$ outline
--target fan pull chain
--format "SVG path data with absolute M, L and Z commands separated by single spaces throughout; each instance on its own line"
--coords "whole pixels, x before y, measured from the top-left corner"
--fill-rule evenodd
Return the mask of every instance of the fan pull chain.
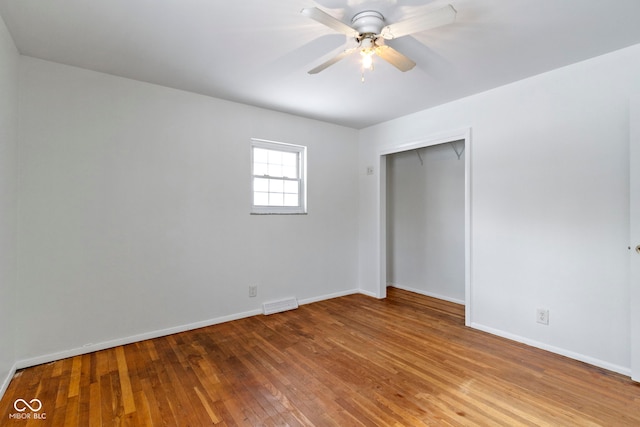
M 362 67 L 361 70 L 361 82 L 364 83 L 365 81 L 365 70 L 368 69 L 370 71 L 374 71 L 374 69 L 373 64 L 368 68 Z

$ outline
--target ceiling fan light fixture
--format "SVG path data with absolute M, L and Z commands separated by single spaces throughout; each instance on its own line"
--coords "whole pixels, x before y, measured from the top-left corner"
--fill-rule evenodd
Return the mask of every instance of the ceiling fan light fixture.
M 373 54 L 375 53 L 373 49 L 365 49 L 360 52 L 362 57 L 362 65 L 363 69 L 373 70 Z
M 351 21 L 351 26 L 315 7 L 302 9 L 302 14 L 336 31 L 344 34 L 358 42 L 358 46 L 347 49 L 309 71 L 308 74 L 316 74 L 339 61 L 353 52 L 360 51 L 362 58 L 362 75 L 364 81 L 364 69 L 373 70 L 372 56 L 375 54 L 404 73 L 414 68 L 416 63 L 384 42 L 385 39 L 393 39 L 445 25 L 454 21 L 457 13 L 453 6 L 447 5 L 439 9 L 393 24 L 385 25 L 385 18 L 381 13 L 373 10 L 366 10 L 356 14 Z
M 365 74 L 365 70 L 373 71 L 373 56 L 376 52 L 375 36 L 365 35 L 363 39 L 361 39 L 360 44 L 360 54 L 362 59 L 362 63 L 361 82 L 364 83 L 365 79 L 364 72 Z
M 367 10 L 357 14 L 353 17 L 351 22 L 353 27 L 361 34 L 371 33 L 374 34 L 379 34 L 383 28 L 385 20 L 383 15 L 376 11 Z
M 360 52 L 362 59 L 362 68 L 364 69 L 373 70 L 373 56 L 375 53 L 375 43 L 374 34 L 365 34 L 360 43 Z

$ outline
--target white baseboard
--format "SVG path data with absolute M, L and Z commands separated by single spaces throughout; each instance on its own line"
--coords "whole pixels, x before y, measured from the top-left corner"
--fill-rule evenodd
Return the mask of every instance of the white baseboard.
M 3 396 L 17 370 L 70 357 L 102 350 L 118 346 L 169 335 L 253 316 L 262 314 L 261 310 L 257 309 L 236 314 L 149 332 L 80 347 L 17 361 L 10 370 L 0 386 L 0 399 Z M 631 377 L 631 369 L 627 368 L 567 350 L 529 339 L 513 334 L 472 322 L 470 326 L 475 329 L 558 354 Z M 372 297 L 377 298 L 375 294 L 362 290 L 355 289 L 312 298 L 308 298 L 300 301 L 302 305 L 359 293 Z M 393 285 L 398 288 L 460 304 L 465 303 L 458 300 L 427 293 L 416 289 Z
M 382 298 L 377 294 L 374 292 L 369 291 L 360 289 L 358 292 L 359 293 L 373 298 L 380 299 Z
M 498 336 L 534 347 L 557 354 L 576 360 L 630 377 L 632 371 L 628 368 L 607 362 L 588 356 L 565 349 L 533 340 L 517 335 L 476 323 L 472 322 L 469 327 Z
M 7 374 L 6 378 L 5 378 L 0 386 L 0 400 L 3 397 L 7 389 L 17 370 L 17 366 L 18 365 L 14 364 Z
M 80 347 L 20 360 L 16 362 L 14 369 L 21 369 L 37 365 L 106 349 L 128 344 L 178 333 L 244 318 L 263 314 L 261 309 L 253 310 L 207 320 L 149 332 L 88 345 Z M 359 289 L 354 289 L 346 291 L 310 298 L 299 301 L 301 305 L 353 294 L 359 293 Z M 7 385 L 13 375 L 13 373 L 7 382 Z
M 26 359 L 20 360 L 16 363 L 18 369 L 25 368 L 66 358 L 128 344 L 141 341 L 160 337 L 191 330 L 240 319 L 260 314 L 263 312 L 259 309 L 236 314 L 178 326 L 149 332 L 89 345 Z
M 398 284 L 392 283 L 388 283 L 388 286 L 408 291 L 426 296 L 462 305 L 465 305 L 465 301 L 438 294 L 415 288 L 404 286 Z
M 343 291 L 335 293 L 323 295 L 323 296 L 316 297 L 299 300 L 299 305 L 303 305 L 321 301 L 341 297 L 361 293 L 361 291 L 357 289 L 353 289 L 351 290 Z
M 468 326 L 491 334 L 557 354 L 576 360 L 614 372 L 627 376 L 631 376 L 631 369 L 607 362 L 562 348 L 550 345 L 520 336 L 473 322 L 471 322 Z M 466 302 L 444 296 L 431 293 L 418 289 L 407 287 L 392 283 L 388 283 L 389 286 L 444 300 L 463 305 Z

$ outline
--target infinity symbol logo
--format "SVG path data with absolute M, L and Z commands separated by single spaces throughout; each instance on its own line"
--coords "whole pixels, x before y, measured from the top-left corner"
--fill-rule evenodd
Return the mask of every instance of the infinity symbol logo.
M 39 412 L 42 408 L 42 404 L 40 400 L 35 398 L 27 402 L 26 400 L 19 398 L 14 403 L 14 409 L 19 412 L 24 412 L 27 408 L 34 412 Z

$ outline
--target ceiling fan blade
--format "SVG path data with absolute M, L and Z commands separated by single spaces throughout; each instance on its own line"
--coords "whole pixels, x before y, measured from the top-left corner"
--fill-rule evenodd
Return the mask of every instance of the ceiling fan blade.
M 445 25 L 454 22 L 457 12 L 451 4 L 444 7 L 423 15 L 408 19 L 407 20 L 385 26 L 381 31 L 381 36 L 388 40 L 431 29 Z
M 302 9 L 301 13 L 305 16 L 310 18 L 324 25 L 348 36 L 355 37 L 358 35 L 357 31 L 341 21 L 328 14 L 316 7 Z
M 347 49 L 325 62 L 314 68 L 307 73 L 310 74 L 316 74 L 322 71 L 332 65 L 336 63 L 352 53 L 357 50 L 357 47 L 353 48 Z
M 389 46 L 385 45 L 381 45 L 374 48 L 377 55 L 397 68 L 401 71 L 404 72 L 408 71 L 415 67 L 416 63 L 404 55 Z

